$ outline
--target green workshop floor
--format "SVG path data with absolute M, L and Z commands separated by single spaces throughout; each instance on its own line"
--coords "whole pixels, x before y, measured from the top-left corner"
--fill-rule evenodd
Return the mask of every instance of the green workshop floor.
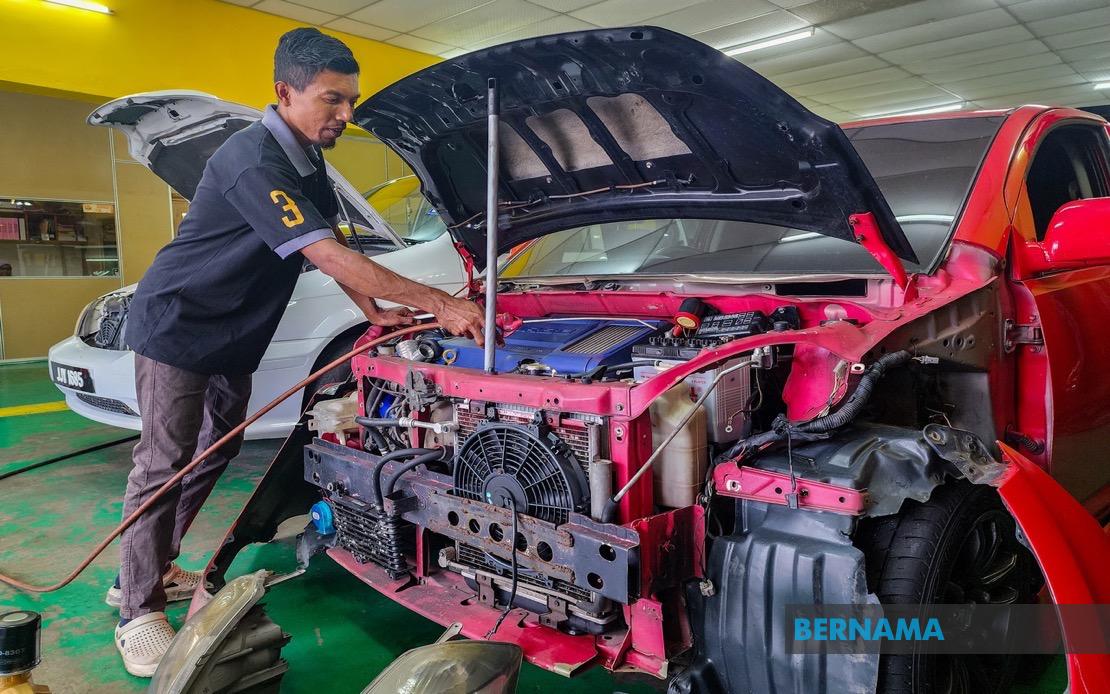
M 433 641 L 443 629 L 381 597 L 326 559 L 319 558 L 302 577 L 272 587 L 265 601 L 270 616 L 294 637 L 283 653 L 290 665 L 282 692 L 359 692 L 390 661 L 405 650 Z M 119 521 L 123 488 L 130 466 L 131 443 L 125 443 L 0 480 L 0 570 L 40 582 L 56 580 L 72 569 L 90 548 Z M 126 675 L 110 638 L 117 616 L 102 600 L 116 572 L 117 553 L 114 545 L 69 587 L 54 593 L 29 595 L 0 586 L 0 611 L 11 607 L 36 610 L 43 615 L 42 662 L 35 679 L 61 693 L 142 691 L 148 681 Z M 51 457 L 130 436 L 133 432 L 96 424 L 61 407 L 60 394 L 48 381 L 45 362 L 0 365 L 0 475 Z M 280 442 L 256 441 L 247 443 L 242 454 L 223 477 L 185 541 L 181 563 L 188 568 L 199 568 L 247 497 Z M 519 692 L 653 692 L 660 688 L 652 682 L 621 680 L 597 668 L 571 681 L 526 664 L 521 676 Z M 284 570 L 292 564 L 290 547 L 280 543 L 246 549 L 240 555 L 229 576 L 264 568 Z M 1066 685 L 1062 659 L 1057 659 L 1036 686 L 1020 688 L 1021 693 L 1061 692 Z M 185 602 L 170 608 L 170 620 L 179 625 L 184 616 Z

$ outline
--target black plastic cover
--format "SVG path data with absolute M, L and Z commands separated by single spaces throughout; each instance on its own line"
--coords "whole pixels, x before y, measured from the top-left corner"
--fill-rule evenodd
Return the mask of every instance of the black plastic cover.
M 41 616 L 35 612 L 22 610 L 0 613 L 0 675 L 9 675 L 29 671 L 40 663 L 40 636 Z

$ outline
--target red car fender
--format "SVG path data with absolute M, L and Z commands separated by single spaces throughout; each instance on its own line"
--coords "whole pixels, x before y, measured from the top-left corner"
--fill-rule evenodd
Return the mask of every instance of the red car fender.
M 1043 470 L 1013 449 L 999 442 L 1004 460 L 1010 465 L 995 484 L 1006 507 L 1013 516 L 1042 570 L 1050 594 L 1055 604 L 1110 604 L 1110 537 L 1080 503 Z M 1071 693 L 1076 694 L 1110 692 L 1110 654 L 1067 653 L 1067 665 Z M 1060 626 L 1068 640 L 1068 623 Z

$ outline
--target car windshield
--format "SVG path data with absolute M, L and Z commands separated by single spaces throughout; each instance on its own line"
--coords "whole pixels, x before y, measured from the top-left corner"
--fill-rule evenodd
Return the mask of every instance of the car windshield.
M 536 240 L 501 272 L 503 277 L 532 277 L 639 274 L 865 274 L 885 272 L 872 256 L 858 244 L 810 232 L 755 223 L 706 219 L 654 219 L 597 224 L 559 231 Z M 906 264 L 911 272 L 930 272 L 945 251 L 955 223 L 986 151 L 1003 117 L 970 117 L 857 127 L 845 131 L 875 179 L 921 262 Z
M 415 244 L 433 240 L 446 231 L 446 226 L 435 209 L 420 192 L 419 181 L 414 175 L 408 175 L 381 184 L 364 193 L 366 201 L 377 210 L 391 227 L 406 243 Z

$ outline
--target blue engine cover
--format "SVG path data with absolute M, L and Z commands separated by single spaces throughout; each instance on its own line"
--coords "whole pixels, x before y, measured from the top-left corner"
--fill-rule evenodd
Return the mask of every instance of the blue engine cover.
M 505 344 L 496 349 L 495 367 L 498 372 L 514 371 L 522 362 L 536 362 L 544 364 L 561 374 L 583 373 L 601 365 L 613 365 L 631 361 L 631 346 L 644 340 L 658 330 L 636 321 L 605 321 L 589 319 L 577 319 L 568 321 L 527 323 L 506 338 Z M 484 364 L 483 350 L 468 338 L 452 338 L 439 342 L 445 350 L 454 350 L 457 355 L 453 365 L 466 368 L 482 369 Z

